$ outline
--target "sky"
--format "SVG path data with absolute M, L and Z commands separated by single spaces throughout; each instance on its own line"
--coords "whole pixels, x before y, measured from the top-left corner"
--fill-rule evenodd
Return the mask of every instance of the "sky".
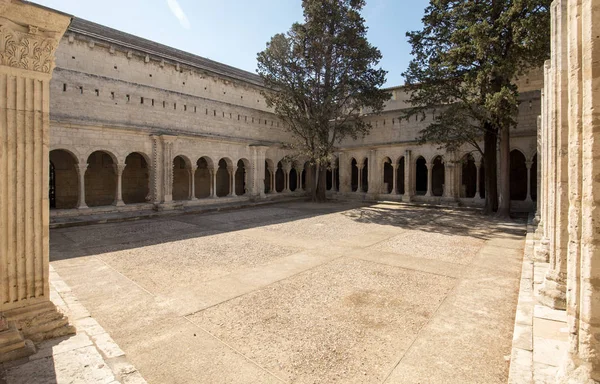
M 255 73 L 256 69 L 256 57 L 273 35 L 288 31 L 292 23 L 303 20 L 301 0 L 90 0 L 32 0 L 37 3 L 72 15 L 226 64 Z M 386 87 L 405 84 L 402 75 L 410 60 L 410 48 L 405 35 L 407 31 L 420 29 L 422 15 L 429 0 L 366 0 L 367 4 L 363 11 L 368 29 L 368 39 L 371 44 L 379 48 L 383 56 L 380 66 L 388 71 Z

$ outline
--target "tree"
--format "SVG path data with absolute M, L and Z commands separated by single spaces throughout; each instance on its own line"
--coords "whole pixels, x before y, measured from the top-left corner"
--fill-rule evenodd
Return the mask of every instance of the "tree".
M 435 142 L 451 151 L 469 143 L 484 156 L 486 195 L 486 212 L 491 213 L 497 209 L 498 216 L 508 217 L 510 210 L 510 186 L 509 181 L 510 159 L 510 129 L 517 124 L 519 95 L 515 80 L 532 68 L 539 68 L 550 54 L 550 20 L 549 9 L 551 0 L 431 0 L 425 11 L 422 30 L 407 33 L 414 57 L 404 74 L 412 108 L 406 113 L 407 117 L 417 114 L 423 116 L 433 110 L 435 114 L 434 122 L 421 132 L 421 141 Z M 498 140 L 500 147 L 500 183 L 496 176 Z M 483 138 L 484 148 L 480 148 L 479 141 Z
M 307 182 L 312 191 L 312 201 L 324 201 L 326 188 L 326 170 L 336 146 L 345 137 L 357 138 L 367 134 L 372 126 L 361 118 L 365 110 L 374 113 L 380 113 L 389 94 L 379 88 L 385 83 L 386 71 L 376 68 L 382 56 L 378 49 L 369 44 L 366 38 L 367 29 L 360 13 L 365 4 L 364 0 L 303 0 L 304 23 L 294 23 L 288 33 L 275 35 L 267 45 L 266 49 L 258 54 L 258 73 L 271 91 L 263 92 L 267 105 L 271 107 L 292 134 L 294 140 L 290 145 L 302 155 L 308 157 L 315 177 Z

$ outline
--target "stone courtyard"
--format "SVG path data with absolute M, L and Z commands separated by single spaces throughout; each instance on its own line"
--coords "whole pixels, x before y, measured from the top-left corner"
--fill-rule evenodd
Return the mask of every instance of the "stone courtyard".
M 149 383 L 260 383 L 264 382 L 309 383 L 505 383 L 508 376 L 513 328 L 523 254 L 525 220 L 507 224 L 484 217 L 476 211 L 444 209 L 384 202 L 368 205 L 352 202 L 333 202 L 323 205 L 296 201 L 222 212 L 171 216 L 132 222 L 53 229 L 50 234 L 51 265 Z

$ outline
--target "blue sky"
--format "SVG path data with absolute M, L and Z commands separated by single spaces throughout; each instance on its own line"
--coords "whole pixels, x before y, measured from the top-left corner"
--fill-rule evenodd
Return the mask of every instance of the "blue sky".
M 274 34 L 287 31 L 293 22 L 302 20 L 301 0 L 94 0 L 34 0 L 34 2 L 98 23 L 252 72 L 256 70 L 256 53 L 264 49 L 266 43 Z M 368 0 L 363 15 L 369 28 L 368 40 L 380 49 L 383 55 L 381 66 L 388 71 L 386 86 L 402 85 L 404 81 L 401 75 L 410 60 L 410 49 L 405 36 L 406 31 L 420 29 L 422 15 L 429 0 Z

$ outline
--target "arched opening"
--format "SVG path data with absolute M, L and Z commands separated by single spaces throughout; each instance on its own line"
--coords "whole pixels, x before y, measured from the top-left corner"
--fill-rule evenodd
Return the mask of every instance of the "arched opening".
M 442 196 L 443 194 L 445 179 L 445 167 L 441 157 L 437 156 L 433 162 L 432 177 L 432 196 Z
M 183 156 L 176 156 L 173 161 L 173 176 L 172 199 L 175 201 L 188 200 L 190 196 L 190 176 L 188 162 Z
M 401 157 L 398 162 L 397 168 L 396 173 L 397 171 L 397 191 L 398 193 L 403 195 L 405 192 L 405 162 L 405 158 Z
M 416 182 L 415 186 L 417 195 L 425 195 L 427 192 L 428 183 L 427 182 L 427 166 L 426 161 L 423 157 L 419 157 L 416 162 Z
M 207 157 L 202 157 L 197 160 L 197 168 L 194 177 L 195 177 L 194 181 L 195 193 L 196 198 L 209 198 L 211 195 L 211 187 L 212 183 L 211 170 L 213 168 L 213 164 L 211 159 Z
M 526 157 L 518 150 L 512 150 L 510 153 L 510 196 L 511 200 L 525 200 L 527 196 L 527 176 Z
M 475 196 L 477 188 L 477 169 L 474 157 L 470 154 L 468 154 L 463 157 L 462 162 L 462 180 L 461 197 L 470 198 L 476 197 Z
M 329 191 L 332 189 L 333 185 L 333 170 L 331 166 L 328 166 L 327 170 L 326 171 L 326 190 Z
M 239 160 L 237 164 L 237 169 L 235 173 L 235 186 L 236 192 L 235 190 L 236 195 L 241 196 L 246 193 L 246 165 L 244 160 Z
M 226 159 L 223 158 L 219 160 L 216 178 L 216 195 L 219 197 L 224 197 L 230 194 L 230 176 L 228 168 L 228 163 Z
M 271 181 L 272 177 L 270 169 L 269 171 L 270 166 L 268 161 L 265 161 L 265 167 L 264 186 L 264 190 L 265 194 L 271 193 L 272 192 L 271 185 Z
M 363 162 L 362 174 L 361 187 L 362 192 L 367 192 L 368 190 L 368 159 L 365 158 Z
M 283 170 L 283 166 L 281 161 L 279 161 L 277 165 L 277 169 L 275 175 L 275 191 L 279 193 L 283 191 L 285 187 L 285 174 Z
M 69 209 L 77 207 L 79 196 L 79 181 L 77 169 L 77 163 L 75 157 L 70 153 L 64 150 L 54 150 L 50 152 L 50 172 L 49 189 L 50 207 L 58 209 Z
M 383 168 L 383 177 L 384 189 L 388 194 L 392 193 L 394 185 L 393 184 L 393 174 L 394 172 L 391 159 L 390 158 L 386 158 L 384 159 Z
M 289 183 L 290 184 L 289 187 L 290 191 L 296 191 L 296 190 L 298 187 L 298 174 L 295 168 L 293 168 L 290 170 Z
M 359 179 L 358 181 L 359 172 L 357 162 L 354 158 L 352 158 L 351 165 L 351 188 L 352 192 L 354 192 L 358 191 Z
M 122 175 L 122 199 L 125 204 L 143 203 L 147 201 L 149 193 L 149 173 L 148 164 L 144 156 L 135 152 L 128 155 L 125 161 L 126 165 Z
M 95 151 L 87 159 L 88 166 L 85 175 L 85 196 L 87 207 L 100 206 L 104 206 L 113 204 L 115 200 L 117 177 L 115 167 L 116 165 L 111 155 L 103 151 Z
M 531 167 L 530 176 L 531 180 L 530 187 L 530 191 L 531 197 L 533 201 L 537 201 L 537 188 L 538 184 L 537 175 L 537 154 L 535 154 L 533 158 Z

